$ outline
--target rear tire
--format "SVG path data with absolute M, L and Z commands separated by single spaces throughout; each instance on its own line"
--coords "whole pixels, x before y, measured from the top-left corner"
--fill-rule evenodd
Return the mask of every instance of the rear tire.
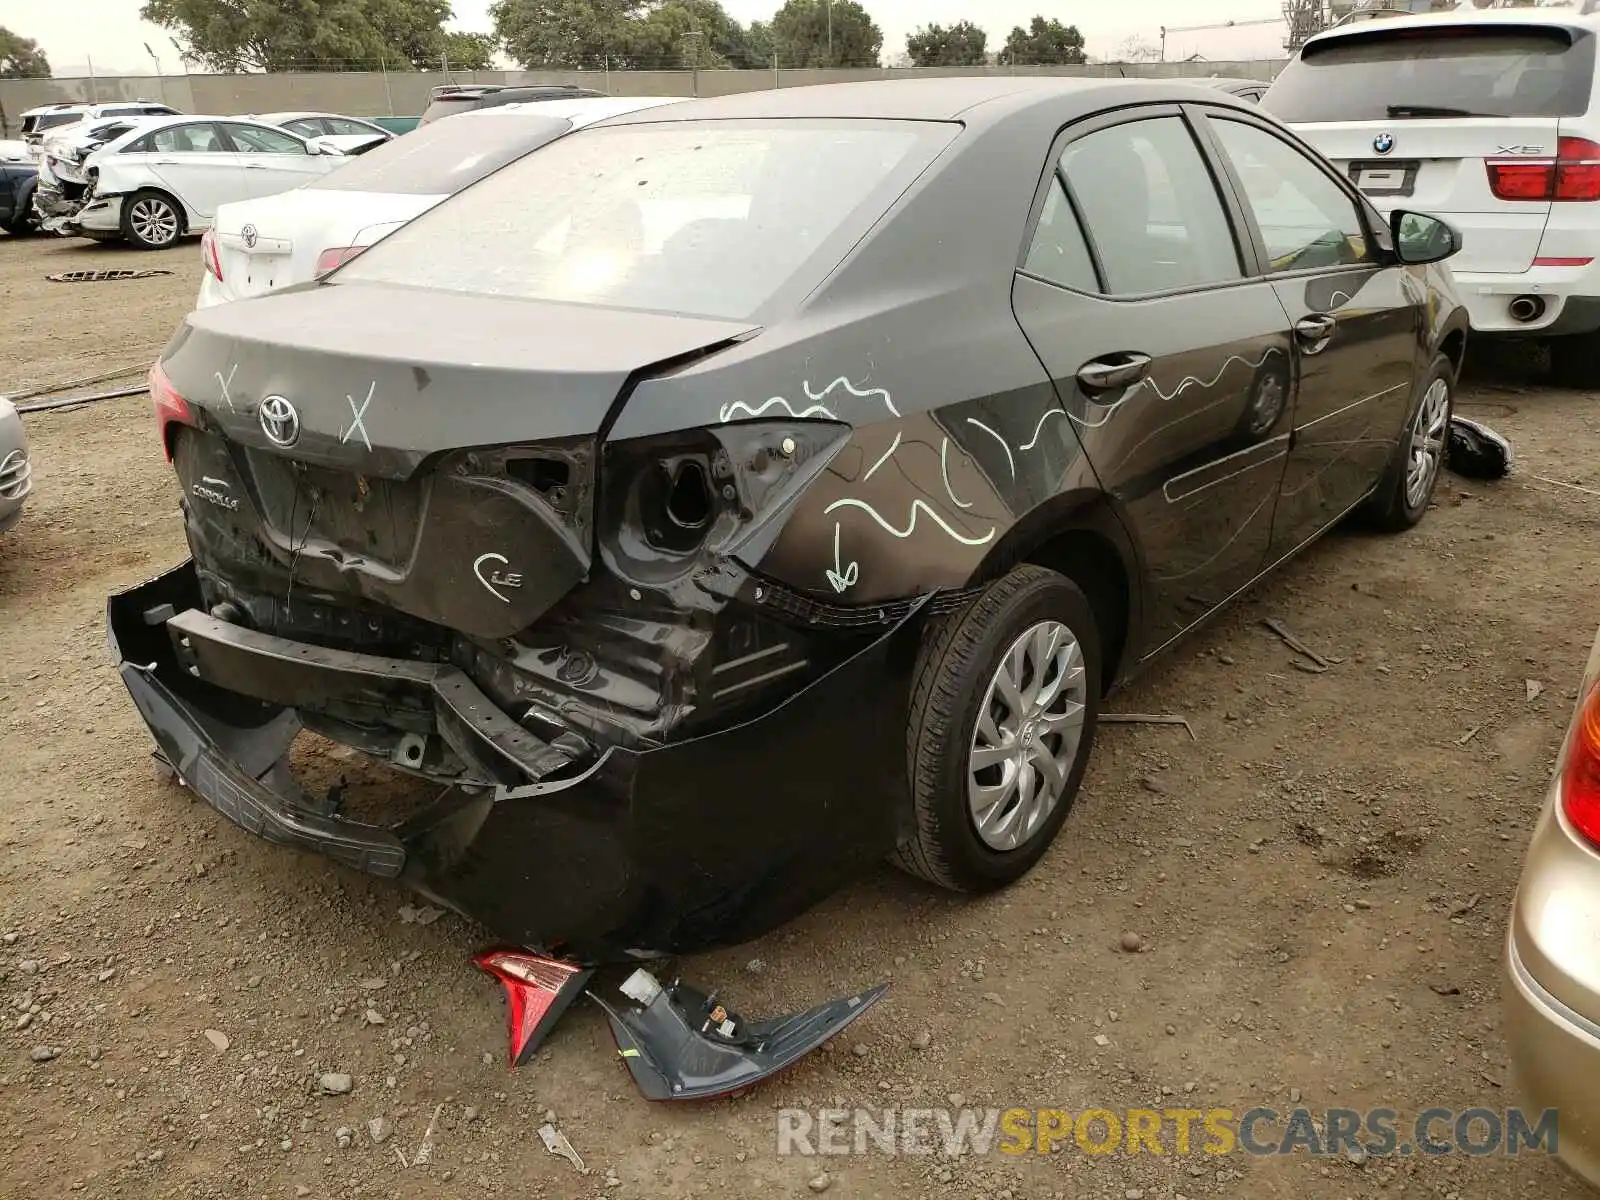
M 1455 368 L 1447 357 L 1439 354 L 1423 379 L 1390 463 L 1374 493 L 1357 513 L 1367 526 L 1383 532 L 1400 532 L 1415 526 L 1425 516 L 1445 465 L 1449 426 L 1456 386 Z
M 184 222 L 181 208 L 173 198 L 159 191 L 143 190 L 134 193 L 124 201 L 120 223 L 123 238 L 131 245 L 140 250 L 160 250 L 169 248 L 177 242 L 183 231 Z
M 967 609 L 932 623 L 924 634 L 909 714 L 907 763 L 915 829 L 893 858 L 900 868 L 953 891 L 984 892 L 1004 887 L 1027 873 L 1045 853 L 1071 811 L 1090 755 L 1099 708 L 1103 652 L 1093 610 L 1083 591 L 1066 576 L 1025 564 L 989 586 Z
M 1551 338 L 1548 343 L 1551 362 L 1552 381 L 1558 386 L 1582 390 L 1600 390 L 1600 331 Z

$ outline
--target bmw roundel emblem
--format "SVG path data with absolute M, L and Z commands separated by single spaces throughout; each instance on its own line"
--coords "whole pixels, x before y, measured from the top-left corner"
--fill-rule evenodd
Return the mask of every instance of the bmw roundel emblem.
M 1395 138 L 1391 133 L 1385 132 L 1377 135 L 1374 140 L 1373 145 L 1375 152 L 1381 155 L 1388 155 L 1395 147 Z

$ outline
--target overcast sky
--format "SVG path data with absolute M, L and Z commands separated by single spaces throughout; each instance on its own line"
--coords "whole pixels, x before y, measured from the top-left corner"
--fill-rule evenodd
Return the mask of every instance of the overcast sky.
M 1174 27 L 1276 18 L 1280 8 L 1279 0 L 1125 0 L 1121 3 L 1049 0 L 863 0 L 885 34 L 885 54 L 890 57 L 904 49 L 905 35 L 918 25 L 973 19 L 989 30 L 991 48 L 998 47 L 1011 27 L 1040 12 L 1078 26 L 1085 34 L 1091 56 L 1112 56 L 1130 36 L 1157 42 L 1161 24 Z M 155 70 L 142 44 L 148 41 L 168 73 L 181 70 L 167 32 L 139 21 L 140 0 L 0 0 L 0 24 L 42 44 L 57 74 L 80 74 L 91 59 L 98 74 L 144 73 Z M 1169 57 L 1184 57 L 1197 52 L 1213 59 L 1281 56 L 1282 28 L 1264 25 L 1169 36 Z M 454 0 L 457 29 L 488 31 L 488 0 Z M 769 18 L 782 0 L 724 0 L 725 7 L 742 22 Z

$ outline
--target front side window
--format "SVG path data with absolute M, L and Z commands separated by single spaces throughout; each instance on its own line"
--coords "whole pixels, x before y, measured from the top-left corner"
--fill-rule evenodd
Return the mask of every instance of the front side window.
M 334 281 L 367 280 L 467 293 L 742 319 L 750 317 L 806 268 L 831 268 L 956 133 L 957 126 L 933 123 L 842 120 L 809 122 L 682 122 L 593 128 L 569 135 L 491 175 L 376 244 L 341 270 Z M 826 243 L 838 250 L 831 263 L 815 262 Z
M 379 132 L 373 128 L 356 121 L 342 118 L 326 118 L 323 123 L 333 135 L 369 135 Z
M 1355 202 L 1307 156 L 1282 139 L 1258 127 L 1231 120 L 1213 118 L 1212 123 L 1243 184 L 1245 195 L 1262 235 L 1271 269 L 1283 271 L 1353 265 L 1371 261 L 1373 257 L 1364 225 Z
M 226 127 L 229 137 L 237 149 L 244 152 L 306 155 L 307 149 L 303 142 L 285 133 L 263 127 L 229 123 Z
M 1185 122 L 1180 117 L 1162 117 L 1125 123 L 1091 133 L 1073 142 L 1062 156 L 1060 169 L 1083 216 L 1109 292 L 1122 295 L 1147 293 L 1236 280 L 1243 274 L 1235 240 L 1212 176 Z
M 283 128 L 302 137 L 310 138 L 322 135 L 325 131 L 322 122 L 316 119 L 304 118 L 285 122 Z

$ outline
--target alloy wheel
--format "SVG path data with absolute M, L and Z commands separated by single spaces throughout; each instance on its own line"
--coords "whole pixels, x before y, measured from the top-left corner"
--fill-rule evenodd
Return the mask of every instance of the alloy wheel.
M 1072 631 L 1059 621 L 1048 620 L 1035 624 L 1016 639 L 1002 657 L 984 696 L 969 755 L 968 784 L 970 815 L 979 838 L 989 849 L 1001 852 L 1019 849 L 1042 827 L 1062 801 L 1083 737 L 1089 686 L 1082 649 Z
M 150 245 L 163 245 L 175 239 L 178 232 L 178 216 L 168 203 L 153 197 L 143 197 L 133 205 L 129 220 L 134 231 L 141 240 Z
M 1418 508 L 1427 498 L 1442 461 L 1448 432 L 1450 391 L 1448 382 L 1442 378 L 1436 378 L 1425 394 L 1413 424 L 1406 482 L 1407 505 L 1412 509 Z

